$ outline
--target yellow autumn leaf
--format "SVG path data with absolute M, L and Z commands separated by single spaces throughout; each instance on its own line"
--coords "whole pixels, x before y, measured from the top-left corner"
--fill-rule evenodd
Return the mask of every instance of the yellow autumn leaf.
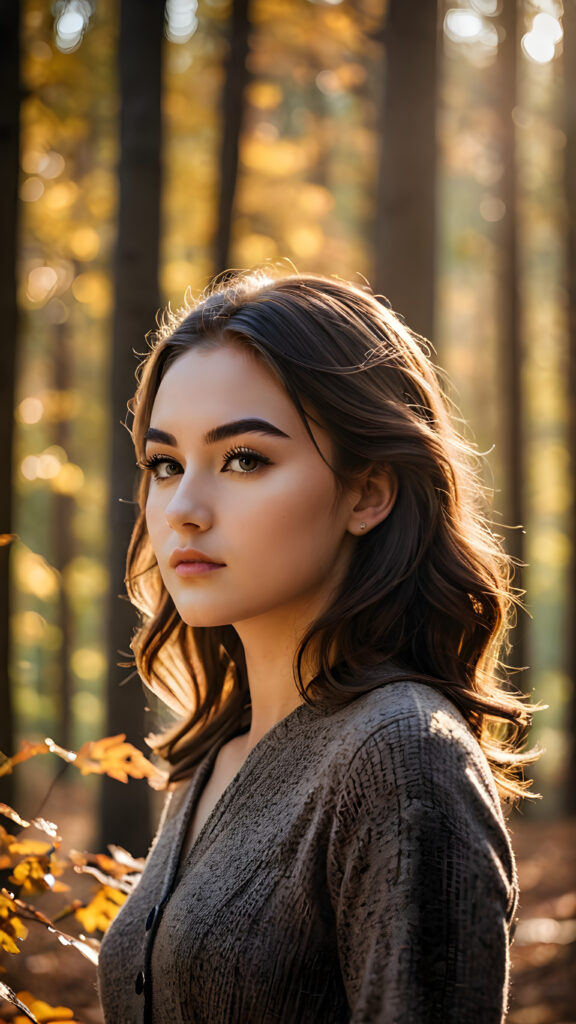
M 24 740 L 21 745 L 20 751 L 11 757 L 6 757 L 0 764 L 0 776 L 11 773 L 13 766 L 39 754 L 47 753 L 48 748 L 44 742 L 37 743 L 33 743 Z
M 73 1011 L 67 1007 L 61 1006 L 52 1006 L 45 1002 L 34 997 L 33 994 L 27 991 L 22 991 L 17 993 L 18 998 L 31 1012 L 40 1024 L 74 1024 L 80 1024 L 80 1022 L 75 1020 Z M 28 1024 L 28 1020 L 25 1016 L 17 1015 L 14 1019 L 14 1024 Z
M 98 931 L 105 932 L 114 919 L 127 896 L 117 889 L 104 885 L 96 894 L 88 905 L 75 911 L 75 916 L 87 932 L 93 932 Z
M 39 857 L 48 855 L 53 848 L 53 844 L 40 840 L 27 839 L 25 840 L 15 840 L 10 847 L 12 853 L 27 856 Z
M 55 875 L 61 873 L 61 867 L 54 859 L 47 857 L 31 857 L 26 858 L 16 865 L 10 878 L 11 882 L 21 887 L 23 894 L 48 891 L 55 892 L 63 892 L 68 891 L 68 886 L 55 880 Z
M 20 946 L 16 943 L 18 939 L 23 940 L 27 938 L 28 930 L 21 920 L 14 913 L 14 905 L 13 901 L 0 894 L 0 948 L 9 953 L 16 954 L 20 952 Z
M 153 764 L 143 755 L 141 751 L 125 740 L 125 734 L 120 734 L 103 738 L 97 741 L 91 741 L 82 745 L 77 753 L 76 764 L 82 774 L 104 774 L 123 782 L 127 782 L 129 776 L 133 778 L 152 778 L 158 774 Z
M 14 836 L 0 825 L 0 852 L 9 854 L 16 839 Z

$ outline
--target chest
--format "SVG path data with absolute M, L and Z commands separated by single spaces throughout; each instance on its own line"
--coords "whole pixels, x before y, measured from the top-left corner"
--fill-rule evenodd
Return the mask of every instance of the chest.
M 322 1021 L 324 1001 L 328 1000 L 332 1012 L 343 998 L 335 939 L 335 921 L 326 872 L 327 828 L 316 829 L 306 815 L 288 814 L 280 795 L 256 807 L 250 819 L 229 812 L 213 818 L 181 866 L 178 882 L 159 919 L 151 964 L 153 1015 L 169 1007 L 171 1022 L 189 1021 L 192 1007 L 211 1008 L 198 1020 L 269 1021 L 280 1019 Z M 260 1002 L 266 992 L 266 1007 Z M 340 1020 L 338 1013 L 329 1020 Z M 287 1006 L 293 1008 L 286 1018 Z
M 136 1016 L 110 991 L 102 992 L 108 1020 L 135 1024 L 145 1006 L 145 1019 L 171 1024 L 213 1024 L 214 1020 L 271 1022 L 279 1020 L 329 1022 L 349 1019 L 344 1008 L 341 1017 L 334 1007 L 346 1006 L 338 965 L 333 904 L 327 876 L 328 846 L 334 812 L 333 776 L 326 782 L 312 759 L 289 747 L 286 763 L 253 755 L 239 772 L 238 760 L 231 757 L 213 763 L 211 770 L 174 801 L 174 810 L 150 856 L 142 880 L 107 935 L 102 950 L 102 975 L 110 975 L 121 958 L 128 978 L 136 977 L 143 967 L 147 981 L 144 993 L 132 995 Z
M 238 737 L 223 747 L 218 753 L 211 772 L 201 789 L 192 811 L 185 835 L 182 847 L 181 861 L 185 859 L 214 810 L 240 771 L 246 758 L 246 751 L 243 737 Z

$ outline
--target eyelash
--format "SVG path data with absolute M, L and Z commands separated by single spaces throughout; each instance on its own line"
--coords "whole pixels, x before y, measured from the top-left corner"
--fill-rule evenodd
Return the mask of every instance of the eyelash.
M 243 456 L 247 456 L 252 458 L 256 461 L 258 465 L 256 469 L 245 471 L 242 475 L 249 475 L 258 471 L 261 466 L 270 464 L 271 460 L 250 448 L 243 446 L 237 446 L 227 451 L 223 457 L 223 467 L 221 472 L 229 472 L 228 465 L 235 459 Z
M 229 466 L 231 462 L 238 458 L 249 456 L 257 462 L 258 466 L 254 469 L 245 471 L 238 475 L 250 475 L 258 471 L 260 467 L 271 463 L 270 459 L 254 450 L 244 446 L 238 446 L 228 450 L 223 457 L 223 466 L 220 472 L 230 472 Z M 161 477 L 155 472 L 162 465 L 171 464 L 179 467 L 178 461 L 166 455 L 155 453 L 141 460 L 140 467 L 143 469 L 151 472 L 156 481 L 172 478 L 169 476 Z M 177 477 L 177 473 L 172 475 Z
M 146 470 L 151 472 L 155 480 L 166 479 L 169 477 L 159 477 L 155 471 L 162 465 L 167 464 L 171 464 L 179 466 L 178 462 L 169 456 L 155 453 L 141 460 L 139 464 L 141 469 Z M 175 476 L 179 474 L 174 474 Z

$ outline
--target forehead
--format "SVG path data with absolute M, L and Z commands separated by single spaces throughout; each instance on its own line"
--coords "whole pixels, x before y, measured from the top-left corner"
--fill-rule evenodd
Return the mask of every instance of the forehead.
M 182 419 L 202 421 L 203 425 L 213 426 L 221 421 L 256 416 L 276 420 L 280 417 L 301 422 L 297 410 L 277 376 L 258 356 L 246 347 L 234 342 L 215 345 L 205 345 L 186 351 L 173 362 L 163 377 L 154 400 L 150 421 L 151 426 L 158 426 L 161 418 L 162 425 Z

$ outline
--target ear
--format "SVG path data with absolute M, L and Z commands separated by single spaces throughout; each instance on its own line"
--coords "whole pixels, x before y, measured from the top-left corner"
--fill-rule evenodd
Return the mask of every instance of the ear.
M 361 484 L 356 490 L 357 499 L 352 509 L 348 524 L 348 532 L 356 536 L 363 536 L 385 519 L 390 513 L 393 507 L 397 496 L 398 486 L 396 475 L 391 467 L 375 467 L 365 475 Z

